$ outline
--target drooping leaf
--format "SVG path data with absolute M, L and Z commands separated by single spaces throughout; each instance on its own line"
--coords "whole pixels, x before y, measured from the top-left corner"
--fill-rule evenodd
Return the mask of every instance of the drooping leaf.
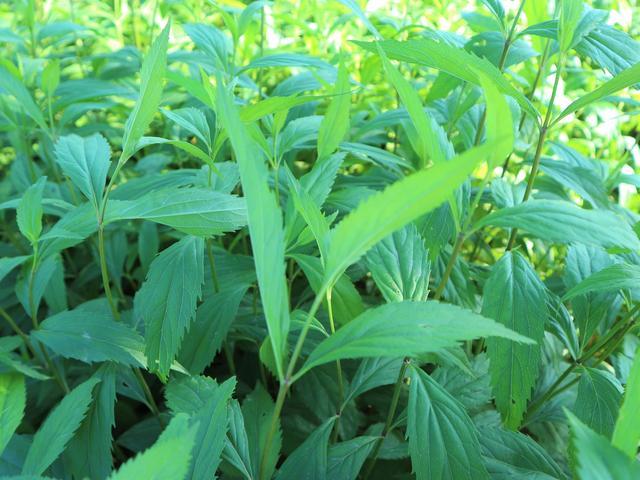
M 210 236 L 237 230 L 246 224 L 246 218 L 245 203 L 243 199 L 232 195 L 204 189 L 194 188 L 184 188 L 180 189 L 166 188 L 147 194 L 136 200 L 113 200 L 109 201 L 105 218 L 106 224 L 121 220 L 136 219 L 144 219 L 169 226 L 190 235 L 205 236 Z
M 144 366 L 141 362 L 144 351 L 144 340 L 141 335 L 124 323 L 114 321 L 106 304 L 102 308 L 88 310 L 81 307 L 74 310 L 62 312 L 48 318 L 41 323 L 40 328 L 31 333 L 32 338 L 44 344 L 54 352 L 66 358 L 72 358 L 88 363 L 110 361 L 136 366 Z
M 0 424 L 2 427 L 0 430 L 0 455 L 3 452 L 7 444 L 20 424 L 24 415 L 26 400 L 26 395 L 25 380 L 23 375 L 16 373 L 0 373 Z
M 304 442 L 291 453 L 280 468 L 275 478 L 277 480 L 285 480 L 291 478 L 298 478 L 302 480 L 321 480 L 327 478 L 329 438 L 337 417 L 332 417 L 311 432 Z
M 490 276 L 485 285 L 482 313 L 515 332 L 528 337 L 539 343 L 542 341 L 547 315 L 545 288 L 535 272 L 524 257 L 516 253 L 508 252 L 492 268 Z M 500 338 L 488 338 L 487 343 L 487 350 L 490 361 L 490 370 L 496 405 L 507 427 L 513 429 L 519 426 L 538 373 L 538 366 L 540 359 L 540 346 L 513 342 Z
M 96 386 L 93 393 L 94 399 L 80 427 L 72 439 L 66 452 L 70 460 L 74 474 L 80 478 L 90 478 L 103 479 L 108 477 L 113 467 L 113 462 L 111 454 L 112 444 L 112 430 L 115 425 L 116 379 L 116 368 L 110 364 L 105 364 L 93 375 L 101 381 Z
M 0 86 L 2 89 L 2 93 L 7 93 L 16 99 L 17 103 L 25 112 L 43 130 L 48 130 L 47 125 L 43 115 L 40 109 L 33 99 L 30 93 L 21 81 L 8 69 L 0 65 Z
M 0 258 L 0 281 L 2 281 L 12 270 L 21 265 L 31 257 L 24 255 L 21 256 L 13 257 L 6 257 Z
M 327 478 L 347 480 L 355 480 L 360 472 L 361 469 L 379 437 L 367 436 L 360 436 L 347 441 L 334 444 L 329 447 L 328 460 Z
M 88 410 L 92 400 L 92 391 L 96 384 L 101 381 L 97 378 L 92 378 L 79 385 L 63 398 L 60 402 L 51 412 L 35 434 L 22 468 L 22 475 L 40 475 L 47 469 L 64 450 L 73 435 L 80 426 Z
M 55 146 L 56 160 L 63 172 L 93 205 L 97 209 L 102 197 L 110 164 L 111 150 L 106 140 L 102 135 L 97 134 L 84 138 L 74 134 L 70 134 L 59 139 Z
M 482 462 L 477 432 L 471 420 L 461 404 L 456 400 L 440 385 L 421 369 L 412 367 L 407 422 L 407 436 L 409 440 L 409 450 L 411 457 L 412 469 L 418 480 L 426 480 L 489 479 L 488 474 Z
M 576 417 L 597 433 L 606 437 L 611 437 L 622 398 L 622 387 L 617 379 L 606 371 L 585 367 L 581 373 L 576 400 L 573 411 Z
M 563 300 L 569 300 L 575 297 L 589 293 L 596 292 L 612 292 L 620 290 L 637 288 L 640 284 L 640 267 L 636 265 L 619 263 L 604 268 L 589 276 L 573 287 L 563 296 Z
M 614 247 L 630 249 L 636 251 L 640 250 L 640 241 L 629 225 L 623 220 L 611 212 L 602 210 L 589 210 L 583 209 L 569 202 L 537 199 L 524 202 L 516 206 L 498 210 L 484 217 L 476 223 L 474 229 L 489 225 L 507 228 L 518 228 L 542 239 L 564 244 L 573 242 L 607 248 Z
M 640 440 L 640 417 L 638 414 L 638 405 L 640 401 L 640 349 L 636 351 L 631 370 L 628 377 L 624 396 L 624 400 L 620 409 L 612 437 L 612 444 L 621 450 L 631 458 L 635 458 Z
M 160 104 L 166 67 L 166 62 L 170 23 L 168 23 L 153 43 L 142 64 L 140 93 L 133 110 L 126 121 L 122 143 L 123 150 L 119 161 L 120 165 L 127 161 L 135 151 L 136 145 L 148 127 Z
M 211 138 L 210 129 L 205 116 L 201 110 L 192 107 L 174 110 L 163 110 L 162 113 L 168 118 L 199 139 L 211 150 Z
M 570 412 L 566 411 L 571 431 L 571 441 L 573 449 L 573 470 L 577 477 L 583 480 L 629 480 L 640 477 L 640 463 L 630 458 L 609 443 L 606 438 L 592 431 Z
M 179 351 L 183 336 L 195 317 L 197 302 L 201 295 L 204 278 L 204 243 L 201 238 L 188 236 L 161 252 L 151 264 L 147 278 L 135 298 L 135 310 L 145 323 L 145 333 L 146 353 L 150 370 L 156 372 L 162 377 L 166 376 L 175 357 Z
M 219 118 L 228 134 L 238 162 L 243 190 L 247 205 L 247 213 L 251 242 L 264 312 L 269 332 L 269 337 L 275 356 L 275 363 L 278 376 L 283 379 L 284 372 L 283 361 L 285 353 L 287 335 L 289 331 L 289 313 L 287 288 L 285 277 L 284 253 L 285 249 L 282 222 L 282 214 L 273 194 L 269 189 L 267 181 L 268 173 L 263 157 L 247 134 L 230 94 L 221 85 L 217 90 L 217 105 Z
M 185 414 L 177 414 L 172 420 L 153 446 L 129 460 L 110 476 L 108 480 L 127 480 L 145 478 L 152 478 L 156 480 L 184 480 L 187 476 L 191 459 L 191 451 L 195 443 L 196 425 L 189 425 L 189 416 Z
M 459 341 L 472 339 L 484 336 L 499 336 L 512 341 L 531 343 L 526 337 L 519 335 L 497 323 L 468 310 L 449 304 L 445 304 L 434 301 L 420 302 L 405 301 L 388 304 L 368 310 L 323 341 L 314 349 L 301 369 L 294 377 L 298 378 L 305 372 L 318 365 L 344 358 L 391 357 L 413 356 L 429 352 L 436 352 L 445 348 L 457 345 Z
M 401 358 L 373 357 L 369 358 L 364 358 L 352 378 L 345 396 L 344 404 L 364 393 L 379 386 L 393 384 L 397 379 L 402 360 Z
M 423 301 L 427 299 L 429 290 L 430 263 L 429 254 L 425 247 L 424 240 L 412 223 L 393 233 L 381 241 L 368 252 L 366 257 L 368 266 L 377 285 L 387 302 L 408 300 Z

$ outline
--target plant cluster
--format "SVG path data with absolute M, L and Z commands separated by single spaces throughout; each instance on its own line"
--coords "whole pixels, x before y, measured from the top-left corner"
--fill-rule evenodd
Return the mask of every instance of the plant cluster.
M 377 8 L 352 0 L 281 2 L 39 1 L 22 0 L 0 5 L 2 56 L 0 63 L 0 333 L 0 477 L 28 479 L 372 479 L 640 479 L 640 361 L 638 336 L 640 263 L 638 123 L 640 56 L 633 6 L 622 0 L 592 7 L 579 0 L 506 2 L 481 0 L 471 9 L 463 2 L 395 1 Z

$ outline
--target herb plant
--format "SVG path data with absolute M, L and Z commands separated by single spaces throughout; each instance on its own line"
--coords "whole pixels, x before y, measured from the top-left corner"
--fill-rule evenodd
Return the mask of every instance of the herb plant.
M 353 0 L 183 2 L 18 0 L 0 4 L 2 55 L 0 62 L 0 218 L 0 474 L 1 478 L 114 479 L 474 479 L 640 479 L 640 363 L 638 330 L 640 281 L 638 108 L 640 104 L 640 27 L 635 2 L 530 1 L 435 2 L 400 0 L 377 6 Z

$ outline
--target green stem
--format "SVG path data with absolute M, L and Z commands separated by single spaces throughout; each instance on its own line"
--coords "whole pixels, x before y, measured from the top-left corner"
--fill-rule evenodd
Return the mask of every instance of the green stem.
M 98 230 L 98 246 L 102 281 L 104 290 L 113 316 L 116 321 L 120 321 L 120 315 L 118 311 L 117 304 L 113 297 L 110 285 L 110 281 L 106 259 L 104 236 L 104 228 L 102 224 L 100 224 Z
M 461 232 L 457 235 L 457 239 L 450 257 L 440 282 L 435 292 L 434 297 L 435 300 L 439 300 L 441 297 L 455 265 L 455 262 L 461 250 L 464 243 L 465 238 L 465 234 Z
M 162 427 L 165 426 L 163 421 L 160 415 L 160 412 L 148 384 L 144 378 L 139 368 L 133 367 L 132 366 L 132 370 L 142 388 L 149 405 L 151 411 L 157 418 Z
M 216 293 L 220 291 L 220 286 L 215 265 L 215 259 L 213 254 L 212 245 L 212 240 L 208 237 L 206 241 L 207 249 L 207 253 L 211 274 L 213 289 L 213 293 Z
M 338 400 L 339 410 L 337 413 L 337 417 L 334 426 L 331 439 L 332 443 L 336 442 L 338 438 L 341 415 L 341 409 L 344 399 L 344 385 L 343 374 L 339 358 L 336 362 L 336 380 L 338 384 Z M 331 334 L 334 334 L 336 330 L 334 320 L 332 304 L 332 290 L 330 287 L 326 293 L 327 308 L 328 312 Z
M 552 112 L 556 97 L 562 70 L 563 57 L 560 56 L 557 63 L 555 78 L 544 121 L 540 130 L 532 166 L 527 182 L 525 193 L 522 201 L 526 202 L 529 198 L 533 189 L 533 185 L 539 168 L 542 153 L 548 130 L 552 117 Z M 514 246 L 518 231 L 515 227 L 511 233 L 506 250 L 510 251 Z
M 399 400 L 401 389 L 407 369 L 411 362 L 410 357 L 405 357 L 404 359 L 395 384 L 392 398 L 383 430 L 381 436 L 377 439 L 368 465 L 363 475 L 363 479 L 366 480 L 372 472 L 374 468 L 380 451 L 385 438 L 391 432 L 393 423 Z
M 266 466 L 273 440 L 287 393 L 294 381 L 293 374 L 297 360 L 301 353 L 304 342 L 310 328 L 313 319 L 321 304 L 327 289 L 326 286 L 317 293 L 313 303 L 308 313 L 307 317 L 297 341 L 286 371 L 285 377 L 280 383 L 278 393 L 275 404 L 273 417 L 265 440 L 265 446 L 261 456 L 259 472 L 259 480 L 266 480 Z
M 15 333 L 20 336 L 23 341 L 25 345 L 31 353 L 34 358 L 37 358 L 37 355 L 32 343 L 30 341 L 29 337 L 18 325 L 8 313 L 6 310 L 0 307 L 0 314 L 7 322 Z

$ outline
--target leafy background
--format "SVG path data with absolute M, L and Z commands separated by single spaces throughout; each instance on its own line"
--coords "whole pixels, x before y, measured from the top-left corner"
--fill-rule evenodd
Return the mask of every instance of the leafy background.
M 273 2 L 117 0 L 59 2 L 25 0 L 0 3 L 0 170 L 0 317 L 0 476 L 14 478 L 210 479 L 501 478 L 637 478 L 640 393 L 637 323 L 640 270 L 638 109 L 640 105 L 640 9 L 635 2 L 517 2 L 335 1 Z

